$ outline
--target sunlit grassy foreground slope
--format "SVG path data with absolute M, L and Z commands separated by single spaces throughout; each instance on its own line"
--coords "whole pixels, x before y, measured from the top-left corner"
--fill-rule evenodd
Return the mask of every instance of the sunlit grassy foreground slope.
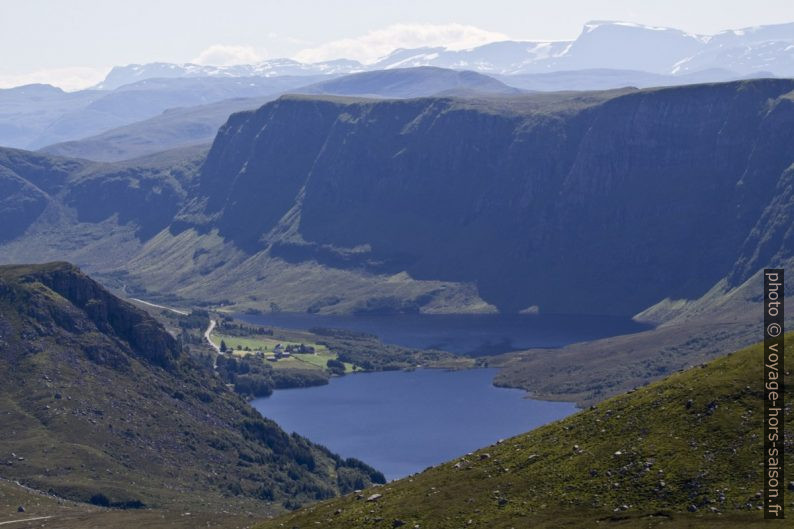
M 496 528 L 691 527 L 761 527 L 764 522 L 761 510 L 762 464 L 762 346 L 756 345 L 604 402 L 561 421 L 483 449 L 402 480 L 319 504 L 262 524 L 259 529 L 324 527 L 341 528 L 373 527 L 444 528 L 482 527 Z M 786 505 L 794 518 L 793 494 L 787 490 Z M 789 469 L 794 449 L 790 436 L 787 441 Z M 787 431 L 793 432 L 790 408 L 786 412 Z M 788 390 L 785 398 L 791 404 L 793 396 Z

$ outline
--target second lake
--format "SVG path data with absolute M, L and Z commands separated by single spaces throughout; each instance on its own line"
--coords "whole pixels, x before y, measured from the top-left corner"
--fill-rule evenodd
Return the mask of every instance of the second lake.
M 270 313 L 258 315 L 238 314 L 234 316 L 255 325 L 300 329 L 322 327 L 364 332 L 378 336 L 384 343 L 400 345 L 408 348 L 439 349 L 458 354 L 482 356 L 529 348 L 557 348 L 572 343 L 643 331 L 652 326 L 634 321 L 630 317 L 615 316 L 562 314 L 543 314 L 533 315 L 511 314 L 435 315 L 419 314 L 379 315 L 320 315 L 301 313 Z

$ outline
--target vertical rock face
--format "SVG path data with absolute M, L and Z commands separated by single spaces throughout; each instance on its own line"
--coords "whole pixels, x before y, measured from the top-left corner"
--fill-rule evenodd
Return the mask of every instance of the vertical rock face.
M 28 277 L 28 281 L 38 281 L 67 300 L 76 307 L 83 310 L 100 332 L 116 337 L 123 342 L 129 343 L 130 352 L 137 355 L 143 360 L 167 369 L 173 369 L 180 355 L 176 341 L 153 319 L 144 312 L 114 296 L 73 266 L 64 263 L 48 267 L 42 270 L 37 269 L 35 275 Z
M 251 115 L 247 113 L 233 115 L 219 133 L 203 169 L 198 191 L 206 201 L 205 213 L 211 216 L 218 215 L 216 225 L 224 236 L 232 239 L 242 247 L 253 251 L 259 247 L 259 238 L 276 224 L 294 203 L 297 195 L 313 168 L 317 155 L 322 149 L 330 128 L 339 115 L 339 105 L 322 101 L 286 99 L 264 106 Z
M 739 282 L 760 266 L 791 255 L 790 239 L 781 234 L 780 217 L 788 206 L 786 197 L 775 197 L 777 186 L 785 192 L 786 170 L 794 159 L 794 109 L 789 95 L 794 86 L 786 79 L 584 95 L 567 94 L 466 100 L 432 98 L 401 101 L 284 98 L 253 112 L 234 115 L 218 135 L 201 174 L 197 194 L 180 218 L 203 228 L 219 227 L 221 234 L 254 253 L 276 241 L 267 236 L 287 212 L 299 205 L 299 233 L 304 243 L 319 250 L 367 248 L 367 258 L 386 270 L 407 270 L 413 277 L 475 282 L 484 298 L 507 312 L 538 304 L 544 311 L 633 313 L 665 297 L 697 297 L 728 274 Z

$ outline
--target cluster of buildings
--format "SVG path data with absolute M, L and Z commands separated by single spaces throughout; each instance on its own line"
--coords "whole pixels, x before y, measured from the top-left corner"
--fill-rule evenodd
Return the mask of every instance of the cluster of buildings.
M 292 356 L 292 354 L 315 354 L 315 349 L 311 346 L 307 346 L 303 344 L 292 344 L 285 346 L 279 343 L 274 348 L 272 357 L 266 358 L 271 361 L 277 361 L 284 358 L 288 358 Z M 263 355 L 259 350 L 257 353 Z

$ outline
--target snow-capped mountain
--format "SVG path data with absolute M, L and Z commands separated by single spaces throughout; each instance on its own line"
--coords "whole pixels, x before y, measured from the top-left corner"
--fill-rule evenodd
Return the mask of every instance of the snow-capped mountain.
M 741 74 L 748 74 L 760 71 L 766 71 L 782 77 L 794 76 L 794 24 L 779 24 L 735 30 L 728 30 L 707 38 L 704 46 L 695 54 L 684 58 L 675 64 L 671 73 L 679 74 L 703 70 L 718 65 Z
M 528 73 L 534 64 L 539 64 L 561 55 L 573 43 L 564 41 L 548 42 L 502 41 L 487 44 L 467 50 L 448 50 L 442 47 L 410 49 L 398 49 L 373 64 L 367 65 L 369 69 L 386 69 L 425 66 L 433 66 L 454 69 L 464 69 L 490 74 Z
M 654 73 L 669 74 L 675 63 L 698 52 L 705 42 L 702 37 L 674 29 L 646 26 L 622 22 L 607 22 L 597 21 L 586 24 L 578 38 L 559 54 L 546 60 L 528 65 L 529 71 L 577 70 L 582 69 L 600 68 L 643 71 Z
M 433 66 L 499 75 L 529 74 L 576 70 L 606 69 L 639 71 L 663 75 L 688 75 L 711 70 L 733 73 L 737 76 L 765 75 L 794 76 L 794 23 L 764 26 L 724 31 L 714 35 L 696 35 L 676 29 L 613 21 L 596 21 L 585 24 L 581 33 L 575 40 L 550 42 L 514 41 L 496 42 L 465 50 L 450 50 L 443 47 L 428 47 L 396 50 L 372 64 L 362 64 L 356 60 L 344 59 L 308 64 L 289 59 L 274 59 L 251 65 L 225 66 L 181 65 L 161 63 L 115 67 L 97 88 L 110 89 L 149 78 L 166 77 L 245 77 L 264 76 L 339 75 L 366 71 L 421 66 Z
M 343 74 L 359 72 L 366 69 L 362 64 L 354 60 L 342 59 L 324 62 L 308 64 L 299 62 L 291 59 L 282 58 L 267 60 L 253 65 L 214 66 L 210 65 L 161 63 L 135 64 L 114 67 L 102 82 L 94 88 L 112 91 L 121 86 L 152 78 L 229 77 L 269 77 Z
M 561 71 L 605 69 L 639 71 L 663 75 L 682 75 L 709 70 L 730 71 L 741 76 L 759 73 L 786 76 L 794 75 L 794 23 L 726 31 L 713 35 L 698 35 L 671 28 L 655 27 L 623 22 L 595 21 L 586 24 L 576 40 L 568 42 L 496 42 L 468 50 L 454 51 L 441 48 L 423 48 L 412 50 L 398 50 L 367 67 L 381 69 L 398 67 L 430 65 L 456 69 L 469 69 L 489 74 L 510 75 Z

